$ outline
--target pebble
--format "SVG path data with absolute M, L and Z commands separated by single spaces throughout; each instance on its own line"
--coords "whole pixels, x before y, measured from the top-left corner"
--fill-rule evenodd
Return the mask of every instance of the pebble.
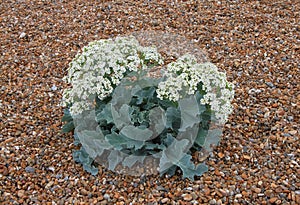
M 277 197 L 273 197 L 269 199 L 270 204 L 271 203 L 275 203 L 277 201 Z
M 19 198 L 23 198 L 25 193 L 25 190 L 18 190 L 17 195 Z
M 34 173 L 35 172 L 35 168 L 31 167 L 32 166 L 27 166 L 25 169 L 26 172 L 30 173 Z
M 185 201 L 191 201 L 193 198 L 194 197 L 190 194 L 183 194 L 182 196 Z
M 169 198 L 163 198 L 161 201 L 162 204 L 168 203 L 170 200 Z
M 242 198 L 242 194 L 237 194 L 236 193 L 235 198 Z

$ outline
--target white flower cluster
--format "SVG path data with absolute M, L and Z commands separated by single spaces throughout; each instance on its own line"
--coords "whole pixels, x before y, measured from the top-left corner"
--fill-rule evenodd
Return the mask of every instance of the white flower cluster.
M 178 60 L 167 65 L 167 74 L 166 72 L 167 79 L 159 84 L 157 91 L 158 97 L 161 99 L 168 99 L 173 101 L 177 101 L 186 95 L 193 95 L 196 91 L 200 91 L 200 93 L 205 93 L 201 101 L 202 104 L 209 104 L 214 112 L 216 117 L 219 121 L 219 123 L 225 123 L 229 115 L 232 111 L 232 107 L 231 102 L 234 96 L 234 85 L 226 80 L 226 74 L 222 72 L 219 72 L 216 66 L 209 62 L 201 64 L 198 64 L 195 57 L 189 54 L 187 54 L 177 59 Z
M 163 62 L 161 55 L 160 55 L 155 47 L 142 47 L 134 37 L 117 37 L 115 40 L 108 39 L 91 42 L 88 46 L 84 47 L 82 53 L 78 53 L 69 66 L 68 71 L 68 75 L 64 78 L 65 82 L 71 84 L 72 88 L 65 90 L 63 94 L 63 106 L 71 105 L 70 112 L 73 116 L 81 113 L 89 108 L 93 105 L 94 97 L 97 96 L 101 100 L 105 98 L 111 94 L 116 86 L 118 85 L 127 72 L 133 71 L 137 71 L 140 69 L 147 69 L 149 63 L 154 64 L 162 64 Z

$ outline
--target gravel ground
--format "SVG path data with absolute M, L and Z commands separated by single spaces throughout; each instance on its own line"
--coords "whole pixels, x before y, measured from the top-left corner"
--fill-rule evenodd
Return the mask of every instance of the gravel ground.
M 0 9 L 0 70 L 0 204 L 198 204 L 300 204 L 300 147 L 299 143 L 300 71 L 300 4 L 298 0 L 267 0 L 255 1 L 238 0 L 172 1 L 115 1 L 95 1 L 88 3 L 83 0 L 71 1 L 1 0 Z M 206 50 L 209 57 L 220 69 L 227 71 L 228 79 L 236 83 L 236 97 L 233 102 L 235 109 L 225 127 L 221 142 L 207 161 L 210 171 L 198 178 L 193 182 L 181 179 L 180 175 L 171 178 L 151 176 L 141 178 L 118 175 L 100 168 L 100 172 L 95 178 L 84 171 L 81 165 L 74 163 L 71 150 L 75 149 L 72 136 L 60 133 L 61 125 L 62 109 L 59 105 L 63 88 L 67 86 L 61 79 L 65 75 L 68 64 L 80 48 L 93 40 L 115 36 L 142 29 L 162 30 L 181 34 L 196 42 L 201 48 Z

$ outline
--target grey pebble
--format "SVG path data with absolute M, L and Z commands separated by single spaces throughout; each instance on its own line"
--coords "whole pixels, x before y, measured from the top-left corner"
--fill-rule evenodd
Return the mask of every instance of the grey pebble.
M 32 166 L 27 166 L 25 169 L 26 172 L 30 173 L 34 173 L 35 172 L 35 168 L 31 167 Z

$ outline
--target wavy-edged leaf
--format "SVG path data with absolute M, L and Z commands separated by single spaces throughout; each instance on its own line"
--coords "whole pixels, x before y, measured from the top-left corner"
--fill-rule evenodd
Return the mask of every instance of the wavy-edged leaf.
M 144 142 L 142 141 L 135 140 L 128 138 L 125 136 L 121 134 L 113 133 L 106 135 L 105 138 L 111 146 L 112 145 L 115 149 L 119 150 L 126 149 L 130 149 L 135 148 L 133 149 L 137 150 L 144 146 Z
M 112 106 L 110 102 L 109 104 L 108 104 L 103 108 L 101 112 L 97 113 L 96 118 L 97 122 L 106 121 L 106 123 L 109 123 L 107 124 L 114 122 L 112 114 L 111 107 Z
M 196 138 L 195 141 L 196 144 L 202 147 L 204 145 L 205 141 L 208 131 L 204 129 L 200 128 L 199 130 Z
M 183 178 L 187 178 L 193 181 L 195 176 L 200 176 L 209 169 L 207 167 L 204 163 L 196 165 L 191 161 L 192 157 L 192 156 L 187 154 L 183 154 L 185 155 L 175 164 L 182 170 L 183 174 Z
M 200 121 L 200 117 L 199 115 L 201 114 L 199 108 L 198 103 L 195 96 L 190 96 L 179 100 L 179 104 L 181 115 L 181 122 L 180 131 L 185 131 L 187 127 L 192 127 L 195 125 L 193 124 L 198 124 Z
M 162 152 L 162 156 L 160 160 L 160 163 L 159 168 L 160 172 L 164 172 L 165 170 L 170 168 L 172 165 L 176 165 L 181 158 L 185 155 L 186 147 L 188 146 L 189 142 L 187 139 L 178 140 L 174 139 L 170 146 L 169 146 Z
M 130 125 L 126 126 L 125 126 L 121 129 L 120 133 L 128 138 L 139 141 L 146 141 L 150 139 L 152 137 L 153 133 L 151 130 L 147 129 L 141 129 L 137 127 Z
M 150 125 L 149 129 L 153 131 L 157 136 L 154 137 L 156 137 L 165 129 L 166 125 L 166 115 L 165 111 L 161 108 L 160 107 L 156 107 L 152 109 L 151 108 L 149 115 Z
M 173 107 L 168 107 L 166 111 L 166 128 L 170 128 L 174 130 L 179 129 L 181 122 L 181 114 L 179 110 L 177 108 Z
M 126 156 L 123 161 L 122 164 L 124 166 L 128 166 L 126 167 L 132 168 L 132 167 L 135 163 L 139 162 L 143 163 L 143 162 L 146 157 L 147 156 L 140 156 L 132 155 L 128 155 L 130 156 Z
M 93 161 L 93 160 L 84 149 L 82 146 L 80 150 L 73 151 L 73 157 L 74 161 L 83 165 L 84 170 L 95 176 L 98 172 L 98 168 L 92 165 Z
M 105 139 L 101 131 L 97 131 L 83 130 L 84 131 L 76 132 L 81 144 L 92 159 L 95 159 L 96 157 L 101 155 L 105 149 L 109 149 L 113 147 L 105 140 Z
M 119 110 L 116 110 L 114 106 L 111 107 L 111 111 L 113 119 L 113 121 L 118 129 L 120 130 L 125 126 L 130 125 L 132 124 L 130 116 L 130 109 L 129 105 L 125 104 L 123 104 L 120 108 Z
M 68 122 L 73 121 L 73 119 L 70 113 L 69 109 L 64 109 L 64 114 L 62 118 L 62 122 Z
M 114 171 L 114 170 L 119 163 L 122 162 L 125 156 L 124 154 L 119 151 L 115 150 L 112 150 L 109 155 L 108 158 L 108 169 Z
M 211 145 L 218 145 L 218 144 L 220 140 L 220 138 L 222 134 L 222 129 L 214 129 L 212 130 L 208 130 L 207 136 L 206 136 L 204 145 L 203 146 L 207 151 L 211 151 L 212 149 L 211 150 Z
M 69 122 L 63 125 L 62 130 L 63 133 L 67 133 L 73 131 L 75 127 L 74 124 L 74 122 L 72 121 Z

